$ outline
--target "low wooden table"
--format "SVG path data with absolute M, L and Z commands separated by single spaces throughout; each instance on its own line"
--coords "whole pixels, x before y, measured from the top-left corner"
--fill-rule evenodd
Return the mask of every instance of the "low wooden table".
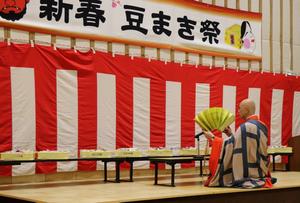
M 268 153 L 269 156 L 272 156 L 272 161 L 273 161 L 272 165 L 273 167 L 273 171 L 277 170 L 276 169 L 275 164 L 275 157 L 279 155 L 282 156 L 288 156 L 288 159 L 290 159 L 290 156 L 294 153 L 292 152 L 273 152 L 275 153 L 271 152 L 273 153 Z M 286 163 L 286 170 L 288 171 L 290 170 L 289 166 L 289 162 L 287 165 Z M 290 162 L 290 161 L 291 160 L 287 161 Z
M 204 159 L 204 156 L 196 156 L 194 157 L 177 157 L 159 158 L 151 158 L 149 159 L 151 163 L 153 163 L 155 166 L 155 176 L 154 185 L 158 185 L 158 165 L 159 163 L 163 163 L 167 164 L 171 166 L 171 185 L 169 186 L 175 187 L 175 165 L 179 163 L 190 163 L 193 161 L 200 161 L 200 165 Z M 202 169 L 201 165 L 200 168 Z
M 155 156 L 132 157 L 119 157 L 105 158 L 101 158 L 101 160 L 104 164 L 104 182 L 111 182 L 111 181 L 107 179 L 107 163 L 110 162 L 114 162 L 115 164 L 115 179 L 113 182 L 119 183 L 122 181 L 133 182 L 133 163 L 137 161 L 150 161 L 154 159 L 161 159 L 165 158 L 166 159 L 185 158 L 193 158 L 193 161 L 197 160 L 200 161 L 200 175 L 204 174 L 203 173 L 203 165 L 202 161 L 204 160 L 204 156 L 190 156 L 182 155 L 180 156 L 169 156 L 165 157 Z M 122 162 L 126 162 L 129 163 L 130 167 L 129 174 L 129 179 L 121 179 L 120 174 L 120 166 Z M 181 162 L 184 163 L 190 163 L 188 162 Z M 209 156 L 206 156 L 206 158 L 209 158 Z
M 78 161 L 102 161 L 104 164 L 104 182 L 112 182 L 119 183 L 122 181 L 126 181 L 133 182 L 133 163 L 136 161 L 145 161 L 156 158 L 166 158 L 167 157 L 149 156 L 145 156 L 141 157 L 120 157 L 100 158 L 79 158 L 59 159 L 47 159 L 41 160 L 43 159 L 25 160 L 0 160 L 0 166 L 3 165 L 19 165 L 23 163 L 42 162 L 59 162 Z M 129 163 L 130 167 L 129 175 L 129 179 L 121 179 L 120 174 L 120 167 L 121 163 L 123 163 L 125 162 Z M 107 165 L 110 161 L 115 163 L 115 179 L 113 180 L 108 180 L 108 176 L 107 175 L 108 171 L 107 169 Z M 186 158 L 187 156 L 183 155 L 185 156 L 177 156 L 169 157 L 168 158 L 177 158 L 179 157 Z M 202 174 L 202 161 L 200 161 L 200 174 Z

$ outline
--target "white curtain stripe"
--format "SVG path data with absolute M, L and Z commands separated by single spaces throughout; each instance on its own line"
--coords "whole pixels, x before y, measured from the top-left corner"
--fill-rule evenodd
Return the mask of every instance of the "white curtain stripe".
M 133 147 L 138 149 L 141 150 L 146 150 L 150 148 L 150 79 L 142 78 L 134 78 L 133 81 Z M 138 168 L 149 168 L 149 163 L 150 162 L 146 161 L 135 162 L 135 167 Z
M 261 89 L 259 88 L 249 88 L 248 98 L 254 101 L 255 103 L 256 110 L 255 113 L 257 115 L 261 114 L 260 113 L 260 99 Z
M 196 98 L 195 109 L 195 115 L 196 115 L 202 111 L 209 108 L 210 106 L 210 86 L 209 84 L 201 83 L 197 83 L 196 86 L 196 93 L 195 100 Z M 205 150 L 205 148 L 207 140 L 205 137 L 206 136 L 201 136 L 199 141 L 200 143 L 200 150 Z M 195 135 L 201 132 L 202 132 L 202 130 L 199 126 L 199 125 L 195 123 Z M 195 143 L 196 148 L 197 147 L 197 143 Z M 196 162 L 197 165 L 200 165 L 198 164 L 200 163 Z
M 283 98 L 284 92 L 283 90 L 273 89 L 272 96 L 271 114 L 270 131 L 270 145 L 273 146 L 281 146 L 282 140 L 282 120 Z M 276 161 L 280 162 L 281 161 L 281 157 L 276 158 L 275 162 Z
M 133 145 L 135 148 L 144 149 L 148 149 L 150 146 L 150 81 L 149 79 L 141 78 L 134 78 L 133 83 L 133 138 Z
M 11 83 L 12 105 L 12 149 L 15 151 L 35 151 L 36 139 L 36 132 L 35 93 L 34 72 L 34 68 L 27 68 L 11 67 Z M 25 175 L 30 175 L 35 173 L 35 163 L 24 163 L 24 164 L 12 167 L 12 176 Z
M 166 148 L 173 148 L 173 149 L 182 147 L 181 146 L 181 84 L 182 83 L 178 82 L 167 81 L 166 84 L 166 129 L 165 138 Z M 166 168 L 170 168 L 167 165 Z M 178 167 L 180 167 L 179 164 Z
M 236 86 L 228 86 L 224 85 L 223 88 L 223 108 L 227 109 L 228 110 L 235 115 L 236 111 Z M 233 122 L 230 126 L 232 130 L 232 132 L 235 132 L 235 122 Z M 223 136 L 227 136 L 225 135 L 223 134 Z
M 57 78 L 57 151 L 69 151 L 72 158 L 76 158 L 78 149 L 78 92 L 77 71 L 71 70 L 57 70 L 56 74 Z M 73 161 L 74 162 L 58 162 L 57 167 L 57 171 L 73 171 L 77 170 L 77 162 Z
M 300 136 L 300 108 L 298 106 L 300 103 L 300 92 L 295 92 L 294 94 L 293 109 L 293 113 L 292 130 L 292 136 L 294 137 L 296 136 Z
M 97 149 L 108 150 L 116 150 L 116 79 L 115 75 L 99 73 L 97 76 Z M 98 170 L 103 168 L 103 163 L 99 161 L 97 164 L 97 168 Z M 108 163 L 108 169 L 114 169 L 115 163 Z
M 177 82 L 166 81 L 166 139 L 166 147 L 169 148 L 180 148 L 181 138 L 181 83 Z
M 196 87 L 195 94 L 195 116 L 202 111 L 210 107 L 210 86 L 209 84 L 201 83 L 196 83 L 195 89 Z M 206 146 L 207 140 L 205 136 L 200 136 L 199 143 L 199 150 L 204 152 Z M 202 132 L 202 130 L 199 126 L 199 125 L 195 123 L 195 135 L 201 132 Z M 200 164 L 198 161 L 194 163 L 196 166 L 200 166 Z M 198 148 L 198 144 L 196 139 L 195 142 L 195 147 Z

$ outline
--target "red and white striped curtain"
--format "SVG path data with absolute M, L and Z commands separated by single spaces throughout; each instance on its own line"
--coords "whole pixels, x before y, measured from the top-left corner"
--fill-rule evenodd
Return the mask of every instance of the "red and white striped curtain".
M 160 147 L 175 148 L 195 146 L 194 134 L 200 131 L 194 120 L 195 114 L 209 107 L 218 106 L 223 107 L 236 114 L 237 118 L 231 128 L 236 129 L 242 121 L 238 116 L 237 107 L 240 101 L 249 97 L 256 101 L 257 111 L 262 121 L 266 123 L 269 129 L 270 145 L 286 145 L 291 136 L 300 135 L 300 103 L 300 78 L 276 74 L 232 70 L 217 68 L 198 67 L 173 63 L 167 63 L 139 58 L 132 59 L 128 57 L 97 52 L 82 53 L 71 50 L 55 50 L 51 47 L 41 46 L 19 45 L 0 43 L 0 151 L 19 150 L 51 150 L 70 151 L 73 157 L 77 157 L 80 149 L 99 149 L 112 150 L 125 147 L 133 147 L 141 149 L 147 149 L 151 147 Z M 81 161 L 77 162 L 39 163 L 29 163 L 18 166 L 0 166 L 0 175 L 22 175 L 40 173 L 51 173 L 63 171 L 90 170 L 96 170 L 102 167 L 100 162 Z M 149 167 L 149 163 L 139 163 L 136 167 Z

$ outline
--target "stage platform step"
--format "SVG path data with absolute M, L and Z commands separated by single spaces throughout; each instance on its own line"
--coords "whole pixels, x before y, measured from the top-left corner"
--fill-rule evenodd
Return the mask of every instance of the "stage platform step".
M 12 184 L 0 186 L 0 197 L 9 199 L 14 198 L 18 200 L 11 202 L 45 202 L 68 203 L 88 203 L 137 202 L 201 202 L 205 203 L 218 202 L 265 202 L 270 202 L 274 203 L 285 202 L 299 202 L 300 182 L 300 172 L 276 172 L 271 175 L 279 179 L 272 189 L 250 189 L 224 188 L 208 188 L 203 186 L 203 182 L 207 177 L 200 177 L 198 173 L 192 174 L 182 174 L 176 175 L 176 187 L 171 187 L 157 186 L 153 185 L 154 181 L 154 176 L 141 177 L 137 177 L 134 182 L 110 183 L 105 183 L 101 180 L 70 181 L 66 181 L 47 183 L 21 184 Z M 170 175 L 164 175 L 159 177 L 159 182 L 168 184 L 170 181 Z

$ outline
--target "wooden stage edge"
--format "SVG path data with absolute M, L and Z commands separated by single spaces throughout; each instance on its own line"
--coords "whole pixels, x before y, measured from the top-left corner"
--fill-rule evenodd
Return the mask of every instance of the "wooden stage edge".
M 41 203 L 46 202 L 69 203 L 100 203 L 135 202 L 186 202 L 184 203 L 193 202 L 207 203 L 218 202 L 236 202 L 251 203 L 255 202 L 288 203 L 300 202 L 300 172 L 273 172 L 272 176 L 276 177 L 278 181 L 272 189 L 249 189 L 227 188 L 210 188 L 204 187 L 202 183 L 206 178 L 201 177 L 197 174 L 184 174 L 176 175 L 175 181 L 176 187 L 158 185 L 154 185 L 154 176 L 140 177 L 135 178 L 133 182 L 112 183 L 112 182 L 105 183 L 101 180 L 66 181 L 46 183 L 12 184 L 0 186 L 0 202 L 15 203 L 37 202 Z M 159 178 L 159 184 L 170 184 L 170 175 L 161 175 Z

